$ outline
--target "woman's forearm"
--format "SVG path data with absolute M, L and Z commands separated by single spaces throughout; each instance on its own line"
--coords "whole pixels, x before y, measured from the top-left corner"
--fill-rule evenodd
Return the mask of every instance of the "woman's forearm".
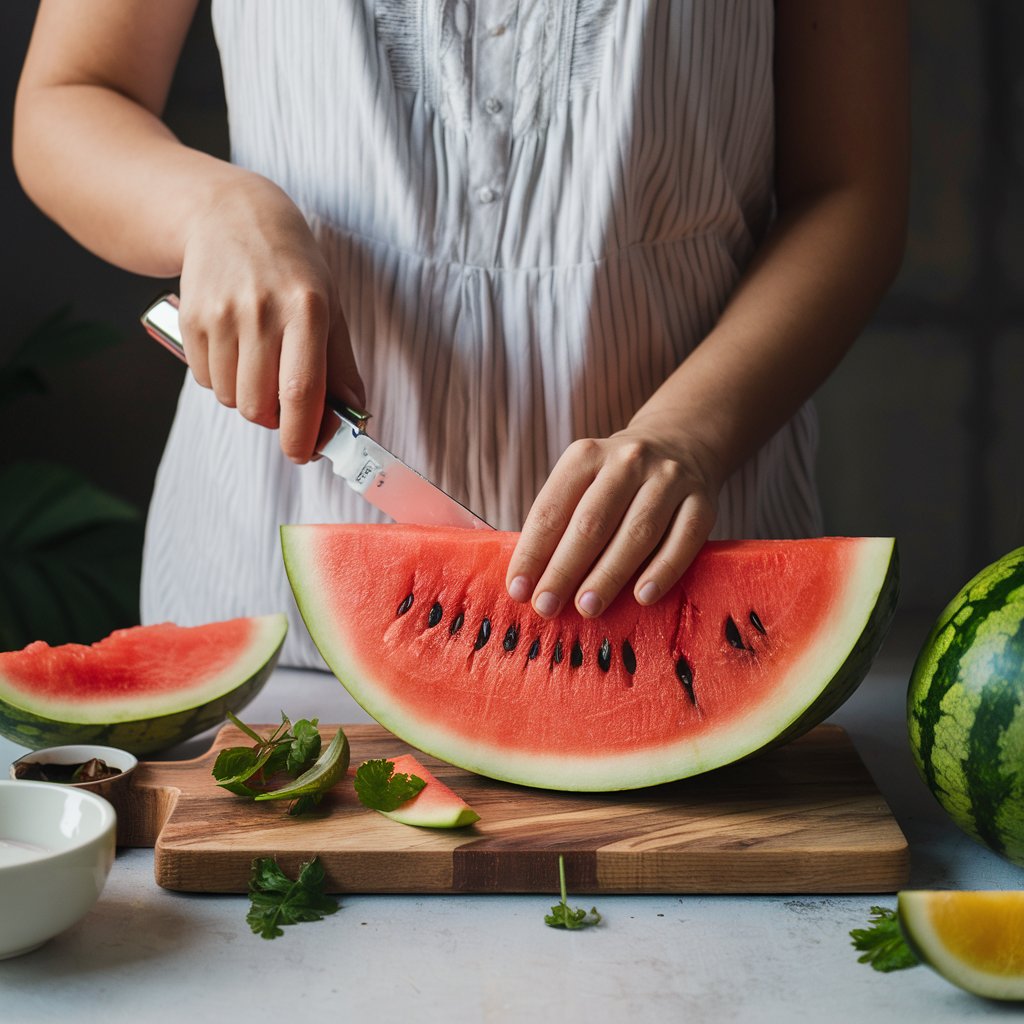
M 220 192 L 248 174 L 227 163 L 182 145 L 156 116 L 132 100 L 103 85 L 63 84 L 34 87 L 20 92 L 15 112 L 14 165 L 24 188 L 37 205 L 85 247 L 110 262 L 137 273 L 165 277 L 180 274 L 185 241 L 193 220 L 214 202 Z
M 630 426 L 657 427 L 659 434 L 703 446 L 713 457 L 719 482 L 736 469 L 814 393 L 845 355 L 895 275 L 902 257 L 906 210 L 905 189 L 895 180 L 891 193 L 883 197 L 849 186 L 807 200 L 784 212 L 741 281 L 714 329 L 637 413 Z

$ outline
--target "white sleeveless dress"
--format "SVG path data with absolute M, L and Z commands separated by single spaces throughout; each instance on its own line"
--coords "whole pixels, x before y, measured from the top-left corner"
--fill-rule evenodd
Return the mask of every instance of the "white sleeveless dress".
M 214 0 L 214 23 L 223 63 L 234 161 L 281 184 L 306 215 L 336 275 L 377 438 L 495 526 L 518 530 L 553 464 L 573 439 L 616 432 L 710 330 L 773 216 L 773 0 L 259 0 Z M 323 667 L 294 606 L 280 556 L 278 528 L 283 522 L 378 521 L 381 516 L 332 475 L 327 460 L 297 468 L 279 453 L 277 434 L 249 423 L 187 377 L 156 483 L 147 527 L 142 596 L 144 621 L 197 622 L 287 609 L 292 620 L 282 664 Z M 792 536 L 821 532 L 813 472 L 817 421 L 808 405 L 726 483 L 715 537 Z

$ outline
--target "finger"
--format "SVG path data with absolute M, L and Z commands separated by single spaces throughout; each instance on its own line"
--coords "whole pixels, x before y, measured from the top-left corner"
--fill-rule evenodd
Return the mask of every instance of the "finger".
M 335 303 L 331 308 L 327 347 L 327 372 L 326 389 L 328 394 L 359 410 L 366 410 L 366 390 L 360 374 L 352 348 L 349 330 L 339 305 Z
M 251 321 L 239 338 L 237 347 L 236 392 L 236 405 L 242 416 L 249 421 L 274 430 L 279 424 L 278 392 L 278 368 L 281 346 L 280 329 L 274 319 L 260 323 Z
M 600 455 L 598 443 L 589 441 L 572 443 L 558 461 L 533 503 L 509 563 L 506 578 L 506 586 L 512 599 L 524 603 L 534 594 L 536 585 L 569 524 L 572 512 L 596 476 Z M 558 609 L 551 610 L 551 601 L 542 601 L 539 607 L 535 600 L 535 606 L 541 615 L 554 615 Z
M 239 338 L 234 326 L 226 322 L 216 334 L 207 337 L 207 361 L 210 384 L 219 402 L 232 409 L 236 406 Z
M 184 298 L 179 306 L 179 324 L 186 361 L 194 378 L 199 385 L 208 389 L 212 387 L 208 363 L 208 336 L 202 318 L 192 305 L 186 305 Z
M 681 505 L 681 496 L 671 483 L 653 479 L 645 482 L 626 510 L 613 536 L 578 588 L 575 598 L 576 607 L 584 616 L 593 617 L 604 611 L 663 539 Z
M 571 600 L 582 579 L 590 570 L 616 531 L 635 493 L 635 486 L 622 487 L 622 481 L 613 481 L 599 474 L 594 483 L 583 496 L 573 513 L 570 523 L 536 586 L 534 606 L 555 607 L 557 612 Z M 593 595 L 589 595 L 581 608 L 584 614 L 597 615 L 602 609 L 593 604 Z
M 647 605 L 655 603 L 680 579 L 710 535 L 716 516 L 714 505 L 705 494 L 689 494 L 676 515 L 663 542 L 640 575 L 634 588 L 634 595 L 640 604 Z
M 327 305 L 313 294 L 303 301 L 297 314 L 291 318 L 285 328 L 281 347 L 278 385 L 280 405 L 280 446 L 286 456 L 299 464 L 312 458 L 322 425 L 326 383 Z

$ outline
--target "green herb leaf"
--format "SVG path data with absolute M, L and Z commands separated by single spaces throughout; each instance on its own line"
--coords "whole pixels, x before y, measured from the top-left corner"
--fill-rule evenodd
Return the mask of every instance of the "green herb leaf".
M 551 927 L 560 927 L 572 930 L 579 929 L 599 924 L 602 918 L 596 907 L 592 907 L 589 913 L 582 908 L 572 908 L 568 905 L 565 876 L 564 856 L 559 855 L 559 871 L 561 899 L 560 903 L 551 907 L 551 914 L 545 915 L 544 922 Z
M 232 747 L 223 749 L 218 755 L 212 770 L 213 775 L 218 785 L 238 795 L 254 797 L 257 791 L 244 784 L 259 768 L 257 751 L 250 747 Z
M 366 807 L 385 812 L 393 811 L 416 795 L 427 785 L 423 779 L 414 775 L 394 772 L 394 762 L 384 759 L 366 760 L 357 770 L 354 781 L 355 790 L 359 800 Z
M 853 947 L 863 953 L 857 960 L 861 963 L 869 963 L 876 971 L 887 972 L 909 968 L 917 965 L 919 961 L 907 944 L 900 929 L 898 915 L 895 910 L 873 905 L 871 909 L 872 916 L 869 929 L 853 929 L 850 933 Z
M 265 791 L 254 797 L 258 801 L 296 799 L 306 796 L 320 796 L 336 784 L 345 773 L 349 764 L 350 752 L 348 741 L 344 732 L 340 727 L 331 742 L 311 767 L 292 782 L 276 789 Z
M 293 739 L 288 750 L 286 764 L 286 769 L 292 776 L 299 776 L 310 768 L 320 755 L 322 742 L 318 729 L 318 719 L 308 720 L 303 719 L 294 723 L 292 730 Z
M 251 906 L 246 919 L 253 932 L 266 939 L 272 939 L 283 935 L 282 926 L 304 922 L 321 920 L 325 915 L 335 913 L 339 907 L 338 898 L 324 894 L 324 871 L 318 856 L 302 865 L 297 879 L 293 881 L 282 871 L 273 858 L 258 858 L 253 860 L 249 888 Z

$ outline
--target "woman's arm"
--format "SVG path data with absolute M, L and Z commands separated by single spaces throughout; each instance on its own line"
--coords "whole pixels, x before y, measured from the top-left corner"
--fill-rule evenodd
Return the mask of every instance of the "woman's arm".
M 898 270 L 904 248 L 909 172 L 908 24 L 905 0 L 776 0 L 776 223 L 731 297 L 717 325 L 621 431 L 610 438 L 576 441 L 564 454 L 533 505 L 507 573 L 510 594 L 518 600 L 531 600 L 541 615 L 553 615 L 570 599 L 584 615 L 599 614 L 648 558 L 633 591 L 642 605 L 654 602 L 682 575 L 714 526 L 717 497 L 726 478 L 793 415 L 842 359 Z
M 309 459 L 331 425 L 323 404 L 326 389 L 359 406 L 365 400 L 332 280 L 309 228 L 289 198 L 267 179 L 181 144 L 159 119 L 197 0 L 42 0 L 19 87 L 15 107 L 13 154 L 16 171 L 28 195 L 73 237 L 102 258 L 138 273 L 164 277 L 181 275 L 181 314 L 186 353 L 195 379 L 255 423 L 280 428 L 281 449 L 297 462 Z

